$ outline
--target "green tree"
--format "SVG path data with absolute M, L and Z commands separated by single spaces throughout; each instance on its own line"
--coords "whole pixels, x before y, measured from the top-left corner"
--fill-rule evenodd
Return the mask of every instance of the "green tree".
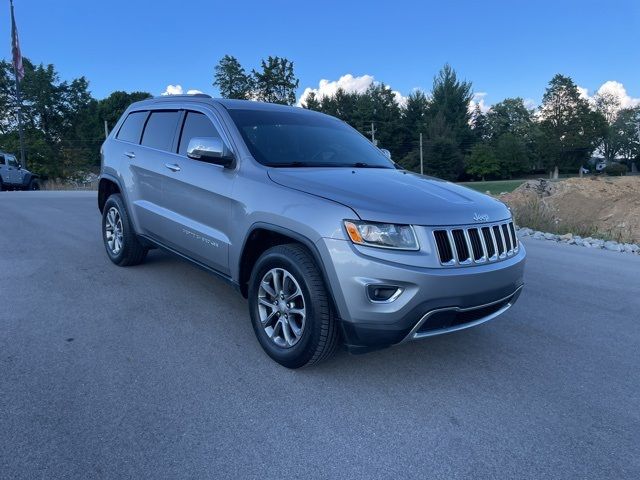
M 215 67 L 213 86 L 218 87 L 221 97 L 235 99 L 249 99 L 252 97 L 253 85 L 253 79 L 251 75 L 247 74 L 238 60 L 234 57 L 226 54 Z
M 616 138 L 619 147 L 618 152 L 626 161 L 631 168 L 633 163 L 640 161 L 640 106 L 628 108 L 620 110 L 613 125 L 613 134 Z
M 495 148 L 494 146 L 495 157 L 499 163 L 501 176 L 503 177 L 512 178 L 514 175 L 522 173 L 529 169 L 530 164 L 529 155 L 526 144 L 523 138 L 508 132 L 503 134 L 495 140 Z
M 581 98 L 576 85 L 570 77 L 557 74 L 552 79 L 544 94 L 540 114 L 542 119 L 540 125 L 542 134 L 541 139 L 541 148 L 546 167 L 553 172 L 553 177 L 557 178 L 559 169 L 578 169 L 591 155 L 601 137 L 604 121 L 601 114 L 591 110 L 587 101 Z
M 318 100 L 316 94 L 312 91 L 307 94 L 307 95 L 304 100 L 303 108 L 316 111 L 321 111 L 322 106 L 320 101 Z
M 495 155 L 492 147 L 485 143 L 479 143 L 473 146 L 470 153 L 466 159 L 466 170 L 469 174 L 479 178 L 483 181 L 488 177 L 498 177 L 501 172 L 501 167 L 499 162 Z
M 96 114 L 102 124 L 105 120 L 109 129 L 112 129 L 115 125 L 128 106 L 135 102 L 147 99 L 152 97 L 151 93 L 140 91 L 129 92 L 121 91 L 115 91 L 107 97 L 98 101 Z
M 299 84 L 299 80 L 295 76 L 293 63 L 285 58 L 269 56 L 267 60 L 261 60 L 261 71 L 252 70 L 254 92 L 253 94 L 257 100 L 288 105 L 293 105 L 296 101 L 296 90 Z
M 429 125 L 426 137 L 426 152 L 425 157 L 429 172 L 434 175 L 453 180 L 457 179 L 464 171 L 464 156 L 468 153 L 475 142 L 474 134 L 470 126 L 470 119 L 469 104 L 472 98 L 472 86 L 470 82 L 459 80 L 456 73 L 450 65 L 446 64 L 435 78 L 427 111 L 427 121 Z
M 487 116 L 481 110 L 480 105 L 476 104 L 471 118 L 472 131 L 477 141 L 481 142 L 487 140 L 489 134 L 489 130 L 487 122 Z
M 522 138 L 528 139 L 532 134 L 532 127 L 534 123 L 533 111 L 526 108 L 523 98 L 508 98 L 492 106 L 487 115 L 487 125 L 490 137 L 495 139 L 506 133 L 509 133 Z
M 621 138 L 614 125 L 616 121 L 621 105 L 619 97 L 609 92 L 602 92 L 595 95 L 594 102 L 595 109 L 601 116 L 604 121 L 599 143 L 600 150 L 605 159 L 612 162 L 616 157 L 622 147 L 621 142 Z

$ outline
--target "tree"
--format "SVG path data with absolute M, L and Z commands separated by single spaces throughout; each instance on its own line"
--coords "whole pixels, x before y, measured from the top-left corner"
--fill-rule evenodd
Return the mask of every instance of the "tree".
M 307 95 L 304 100 L 303 108 L 316 111 L 321 111 L 321 103 L 317 98 L 317 97 L 314 91 L 310 91 Z
M 489 130 L 487 122 L 487 116 L 481 110 L 480 105 L 476 104 L 471 118 L 472 131 L 477 141 L 481 142 L 487 140 L 489 134 Z
M 522 173 L 528 169 L 529 165 L 529 156 L 524 139 L 511 133 L 504 133 L 496 140 L 494 149 L 495 157 L 499 163 L 500 171 L 502 177 L 511 178 L 517 174 Z
M 293 105 L 296 101 L 296 90 L 299 84 L 299 80 L 295 77 L 294 70 L 294 63 L 285 58 L 269 56 L 267 60 L 261 60 L 261 71 L 252 70 L 254 92 L 253 93 L 256 100 L 287 105 Z
M 97 115 L 102 124 L 105 120 L 109 129 L 112 129 L 115 125 L 120 117 L 129 105 L 135 102 L 150 98 L 152 97 L 151 93 L 139 91 L 130 92 L 130 93 L 123 91 L 115 91 L 107 97 L 98 101 L 97 108 Z
M 469 104 L 472 98 L 472 86 L 470 82 L 460 81 L 452 67 L 446 64 L 435 78 L 427 111 L 427 121 L 430 125 L 427 130 L 426 141 L 426 162 L 432 175 L 454 180 L 463 173 L 464 165 L 463 159 L 475 142 L 474 134 L 470 126 L 470 119 Z
M 469 174 L 480 178 L 484 182 L 486 177 L 496 177 L 500 175 L 501 169 L 499 161 L 497 159 L 491 146 L 485 143 L 479 143 L 472 147 L 470 154 L 466 159 L 466 170 Z
M 392 152 L 400 159 L 399 163 L 405 168 L 410 169 L 419 169 L 419 143 L 420 133 L 424 134 L 426 132 L 427 112 L 429 101 L 428 97 L 421 91 L 414 91 L 408 96 L 404 108 L 400 110 L 400 117 L 399 122 L 398 135 L 393 139 Z
M 595 109 L 601 116 L 604 121 L 600 139 L 600 150 L 607 161 L 613 161 L 618 154 L 621 148 L 621 139 L 616 131 L 614 126 L 621 104 L 619 97 L 609 92 L 601 92 L 595 95 L 594 104 Z
M 522 98 L 519 97 L 515 98 L 508 98 L 492 106 L 487 115 L 487 126 L 489 131 L 489 135 L 492 139 L 496 139 L 505 133 L 509 133 L 524 138 L 529 138 L 532 133 L 532 128 L 534 121 L 533 116 L 533 112 L 526 107 Z
M 613 125 L 613 135 L 616 137 L 619 148 L 618 152 L 627 162 L 631 168 L 633 163 L 640 160 L 640 106 L 628 108 L 620 110 Z
M 591 155 L 597 144 L 600 137 L 604 121 L 601 114 L 590 109 L 587 101 L 581 97 L 575 84 L 570 77 L 557 74 L 551 80 L 545 92 L 540 112 L 542 120 L 540 124 L 542 133 L 541 146 L 547 168 L 553 172 L 553 176 L 557 179 L 559 168 L 578 169 Z
M 243 67 L 235 57 L 226 54 L 219 62 L 215 69 L 213 85 L 219 89 L 221 97 L 235 99 L 249 99 L 252 97 L 253 83 L 252 77 L 246 73 Z

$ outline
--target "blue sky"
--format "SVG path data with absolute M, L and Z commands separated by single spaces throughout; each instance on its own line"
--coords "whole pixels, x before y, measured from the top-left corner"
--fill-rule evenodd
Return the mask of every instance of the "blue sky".
M 569 75 L 592 94 L 607 80 L 623 83 L 629 97 L 640 98 L 640 1 L 513 0 L 484 2 L 474 1 L 317 1 L 146 1 L 14 0 L 23 54 L 37 62 L 53 63 L 65 80 L 85 74 L 95 97 L 101 98 L 116 90 L 146 90 L 159 95 L 170 83 L 215 94 L 211 83 L 214 65 L 226 53 L 236 56 L 246 68 L 258 67 L 260 59 L 273 54 L 293 59 L 302 94 L 305 87 L 317 88 L 321 78 L 333 81 L 348 73 L 356 77 L 369 75 L 407 96 L 414 88 L 429 89 L 435 72 L 448 61 L 461 76 L 473 82 L 474 91 L 484 93 L 486 105 L 518 95 L 538 103 L 550 78 L 557 72 Z M 9 1 L 5 0 L 4 12 L 0 17 L 0 38 L 5 40 L 4 58 L 10 59 Z

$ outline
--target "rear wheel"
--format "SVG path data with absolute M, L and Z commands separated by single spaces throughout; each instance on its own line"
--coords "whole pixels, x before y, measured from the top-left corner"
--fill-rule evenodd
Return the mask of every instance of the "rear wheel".
M 131 225 L 124 203 L 120 194 L 113 194 L 107 200 L 103 209 L 102 228 L 104 245 L 110 260 L 115 264 L 121 266 L 126 266 L 137 265 L 143 261 L 147 253 L 148 249 L 141 244 Z
M 312 257 L 303 246 L 295 244 L 288 244 L 274 247 L 266 251 L 256 262 L 249 283 L 249 305 L 253 328 L 259 342 L 267 354 L 275 361 L 288 368 L 296 368 L 321 362 L 333 353 L 338 342 L 338 327 L 322 276 Z

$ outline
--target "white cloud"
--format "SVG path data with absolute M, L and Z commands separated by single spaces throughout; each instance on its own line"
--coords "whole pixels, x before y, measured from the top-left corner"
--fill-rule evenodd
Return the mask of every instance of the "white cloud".
M 370 86 L 378 83 L 372 75 L 353 76 L 352 74 L 347 74 L 342 76 L 337 80 L 331 81 L 327 79 L 321 79 L 317 88 L 306 87 L 297 104 L 304 105 L 306 101 L 306 98 L 312 91 L 318 99 L 325 97 L 332 97 L 340 89 L 348 93 L 364 93 Z M 397 103 L 404 107 L 406 103 L 407 98 L 402 95 L 399 91 L 392 90 Z
M 634 98 L 629 96 L 623 84 L 619 82 L 610 80 L 601 85 L 597 92 L 599 94 L 607 93 L 611 94 L 615 96 L 620 100 L 620 104 L 621 108 L 625 108 L 634 107 L 640 105 L 640 98 Z
M 178 84 L 176 85 L 171 85 L 171 84 L 167 86 L 165 90 L 161 95 L 180 95 L 184 94 L 184 90 L 182 86 Z M 191 89 L 187 90 L 186 94 L 190 95 L 194 94 L 203 93 L 202 91 L 195 89 Z
M 627 108 L 640 105 L 640 98 L 631 97 L 627 92 L 623 84 L 617 81 L 609 80 L 602 84 L 598 89 L 594 95 L 589 95 L 589 90 L 586 88 L 578 86 L 578 90 L 581 97 L 589 101 L 593 106 L 594 97 L 599 94 L 610 94 L 618 98 L 619 102 L 620 108 Z
M 485 92 L 478 92 L 474 93 L 473 97 L 469 103 L 469 112 L 473 112 L 478 104 L 482 113 L 487 113 L 491 106 L 485 103 L 485 98 L 488 94 Z

